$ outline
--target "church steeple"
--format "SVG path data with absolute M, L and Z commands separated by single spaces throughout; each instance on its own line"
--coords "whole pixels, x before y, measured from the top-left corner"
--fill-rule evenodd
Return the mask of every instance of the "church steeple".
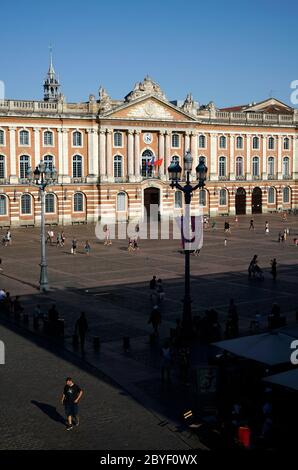
M 56 78 L 56 74 L 53 66 L 52 49 L 52 47 L 50 47 L 50 62 L 48 72 L 43 85 L 44 89 L 44 101 L 57 101 L 59 97 L 59 90 L 60 84 L 58 78 Z

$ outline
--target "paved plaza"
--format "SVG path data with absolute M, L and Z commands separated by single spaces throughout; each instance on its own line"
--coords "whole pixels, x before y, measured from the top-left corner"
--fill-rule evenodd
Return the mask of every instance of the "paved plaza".
M 26 331 L 23 326 L 12 326 L 3 319 L 0 336 L 7 344 L 7 366 L 1 366 L 2 382 L 1 399 L 7 406 L 0 426 L 5 428 L 4 448 L 171 448 L 180 449 L 204 446 L 200 441 L 178 429 L 182 412 L 193 404 L 194 394 L 176 381 L 172 386 L 164 387 L 160 381 L 160 360 L 159 345 L 149 345 L 149 338 L 152 328 L 148 321 L 151 308 L 148 282 L 154 274 L 163 280 L 165 291 L 159 344 L 175 325 L 175 319 L 181 316 L 184 280 L 184 257 L 179 251 L 179 240 L 141 240 L 139 252 L 128 253 L 126 240 L 114 240 L 112 246 L 106 246 L 95 237 L 94 226 L 65 226 L 66 247 L 48 246 L 48 270 L 51 292 L 42 295 L 38 293 L 39 263 L 39 228 L 25 228 L 12 230 L 13 242 L 11 246 L 1 248 L 2 268 L 0 287 L 10 292 L 12 296 L 19 295 L 27 313 L 31 315 L 38 302 L 45 314 L 52 303 L 56 303 L 60 315 L 65 321 L 65 344 L 54 346 L 41 334 Z M 224 324 L 230 297 L 234 298 L 239 310 L 241 334 L 247 331 L 257 309 L 264 317 L 270 312 L 273 302 L 278 302 L 289 323 L 295 320 L 295 313 L 298 308 L 297 287 L 297 261 L 298 247 L 292 243 L 298 232 L 296 215 L 289 215 L 285 223 L 278 214 L 254 216 L 255 230 L 249 230 L 249 216 L 240 217 L 237 224 L 233 218 L 216 218 L 216 229 L 207 228 L 204 233 L 204 245 L 199 256 L 191 256 L 191 284 L 194 314 L 202 314 L 206 308 L 215 308 L 219 313 L 219 319 Z M 55 407 L 64 377 L 73 374 L 86 389 L 86 398 L 82 403 L 85 423 L 75 437 L 67 436 L 61 440 L 62 426 L 30 401 L 34 400 Z M 89 326 L 85 359 L 80 358 L 80 352 L 73 348 L 72 341 L 75 321 L 83 309 L 86 313 Z M 247 267 L 254 254 L 259 254 L 259 263 L 265 274 L 264 281 L 248 279 Z M 277 282 L 273 281 L 270 272 L 270 259 L 277 257 L 278 267 Z M 278 233 L 288 227 L 291 234 L 284 243 L 278 243 Z M 80 243 L 76 255 L 70 255 L 71 240 L 75 236 Z M 124 335 L 130 338 L 131 350 L 125 354 L 121 345 Z M 101 343 L 100 352 L 94 352 L 92 341 L 94 336 L 99 336 Z M 206 362 L 207 358 L 203 350 L 197 350 L 197 364 Z M 90 257 L 84 253 L 84 243 L 88 239 L 92 247 Z M 231 234 L 224 235 L 223 225 L 227 219 L 231 224 Z M 103 375 L 97 376 L 86 371 L 87 366 Z M 269 220 L 270 234 L 265 234 L 265 220 Z M 20 399 L 24 404 L 23 411 L 17 411 Z M 16 426 L 20 431 L 20 437 L 15 440 Z M 54 226 L 55 233 L 61 229 Z

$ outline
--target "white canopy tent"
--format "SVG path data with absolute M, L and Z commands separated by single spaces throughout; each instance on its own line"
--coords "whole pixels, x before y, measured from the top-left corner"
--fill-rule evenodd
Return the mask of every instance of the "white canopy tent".
M 219 342 L 213 343 L 213 345 L 230 352 L 238 356 L 253 360 L 271 366 L 281 364 L 290 363 L 291 347 L 291 343 L 297 338 L 281 332 L 273 331 L 275 332 L 271 332 L 225 340 Z
M 266 377 L 263 380 L 266 382 L 286 387 L 287 388 L 292 389 L 298 391 L 298 369 L 291 369 L 293 370 L 283 372 L 281 373 Z

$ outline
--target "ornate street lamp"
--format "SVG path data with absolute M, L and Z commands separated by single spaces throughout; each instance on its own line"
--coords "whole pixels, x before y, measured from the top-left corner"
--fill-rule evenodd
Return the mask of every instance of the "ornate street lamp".
M 45 189 L 48 185 L 53 184 L 57 181 L 57 172 L 54 166 L 53 166 L 52 170 L 41 160 L 33 172 L 31 167 L 28 167 L 26 174 L 27 180 L 29 184 L 36 186 L 39 188 L 40 199 L 41 203 L 41 233 L 40 237 L 41 245 L 40 278 L 39 284 L 40 288 L 40 292 L 45 292 L 49 291 L 48 278 L 47 273 L 46 250 L 45 225 Z
M 169 178 L 171 181 L 172 190 L 175 187 L 184 193 L 185 205 L 185 217 L 187 226 L 190 227 L 190 203 L 194 191 L 205 186 L 207 172 L 207 168 L 202 157 L 199 159 L 199 163 L 196 168 L 196 175 L 198 183 L 193 187 L 190 183 L 190 175 L 192 168 L 193 159 L 189 151 L 187 151 L 184 157 L 184 169 L 186 177 L 186 184 L 182 187 L 179 182 L 181 178 L 182 170 L 178 162 L 172 162 L 168 168 Z M 185 290 L 183 302 L 183 332 L 185 337 L 190 337 L 192 334 L 192 313 L 191 308 L 190 285 L 190 249 L 184 249 L 185 259 Z

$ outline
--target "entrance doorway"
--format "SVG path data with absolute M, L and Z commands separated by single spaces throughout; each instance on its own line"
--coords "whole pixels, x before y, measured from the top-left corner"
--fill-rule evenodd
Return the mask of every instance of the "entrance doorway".
M 149 218 L 151 213 L 153 217 L 155 213 L 156 215 L 159 220 L 159 215 L 160 195 L 160 189 L 156 188 L 151 187 L 153 188 L 148 188 L 144 190 L 144 201 L 145 217 Z M 154 205 L 156 207 L 150 207 Z
M 243 187 L 239 187 L 241 188 L 238 188 L 235 196 L 235 209 L 236 215 L 241 215 L 246 214 L 246 192 L 244 188 Z
M 256 186 L 253 190 L 252 197 L 252 214 L 261 214 L 262 212 L 262 192 L 261 188 L 257 187 Z

